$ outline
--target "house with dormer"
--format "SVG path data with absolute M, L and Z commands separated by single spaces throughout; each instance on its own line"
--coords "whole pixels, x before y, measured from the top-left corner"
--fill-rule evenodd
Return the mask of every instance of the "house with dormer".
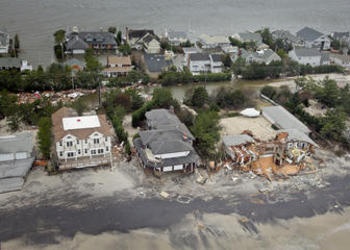
M 112 153 L 112 148 L 114 144 L 115 135 L 112 127 L 104 114 L 78 116 L 73 109 L 64 107 L 52 114 L 52 118 L 54 143 L 54 156 L 55 162 L 59 170 L 71 169 L 107 165 L 111 165 L 113 160 Z

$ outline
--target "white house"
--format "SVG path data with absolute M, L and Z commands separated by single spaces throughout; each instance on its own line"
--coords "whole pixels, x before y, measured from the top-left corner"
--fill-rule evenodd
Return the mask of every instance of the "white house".
M 189 62 L 188 66 L 190 71 L 195 75 L 199 75 L 200 73 L 209 72 L 210 72 L 211 68 L 211 63 L 209 55 L 204 53 L 194 53 L 189 55 Z
M 222 55 L 220 54 L 211 54 L 209 55 L 210 61 L 210 69 L 211 73 L 221 73 L 223 70 L 224 66 L 222 60 Z
M 205 34 L 203 34 L 199 36 L 199 40 L 202 44 L 202 48 L 213 48 L 224 45 L 229 45 L 230 43 L 229 38 L 226 36 L 212 36 Z
M 308 64 L 312 66 L 328 65 L 330 63 L 329 58 L 329 54 L 322 53 L 316 48 L 294 48 L 293 50 L 289 51 L 288 55 L 292 60 L 296 61 L 301 64 L 307 65 Z
M 9 45 L 10 37 L 8 33 L 1 31 L 0 32 L 0 54 L 7 54 L 9 51 Z
M 179 46 L 181 43 L 185 43 L 188 39 L 187 33 L 182 31 L 174 31 L 170 30 L 165 32 L 165 38 L 167 38 L 170 44 L 175 46 Z
M 114 134 L 112 126 L 108 123 L 105 115 L 74 116 L 74 110 L 64 107 L 57 111 L 52 115 L 55 152 L 57 159 L 57 164 L 60 170 L 75 168 L 81 168 L 102 165 L 110 165 L 112 162 L 112 150 Z
M 322 50 L 329 50 L 331 42 L 330 38 L 326 35 L 320 32 L 309 27 L 304 27 L 304 28 L 300 30 L 296 33 L 298 38 L 302 40 L 304 42 L 304 46 L 307 48 L 318 48 Z

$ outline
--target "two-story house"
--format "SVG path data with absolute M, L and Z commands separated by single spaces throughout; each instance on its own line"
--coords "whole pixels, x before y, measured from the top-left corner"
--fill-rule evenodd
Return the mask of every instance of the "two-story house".
M 161 109 L 157 109 L 147 112 L 146 115 L 147 123 L 149 130 L 141 131 L 139 133 L 139 137 L 134 140 L 134 144 L 141 162 L 144 168 L 149 168 L 153 169 L 154 173 L 158 175 L 164 172 L 180 171 L 187 172 L 193 172 L 195 168 L 199 163 L 199 157 L 192 146 L 194 140 L 193 136 L 184 124 L 180 122 L 176 115 L 171 110 Z
M 188 63 L 188 67 L 192 74 L 195 75 L 199 75 L 199 74 L 208 72 L 215 73 L 221 73 L 223 69 L 224 66 L 222 61 L 221 54 L 217 54 L 197 53 L 191 53 L 190 55 L 189 53 Z
M 128 74 L 132 69 L 132 65 L 130 56 L 108 56 L 107 59 L 107 63 L 106 68 L 102 71 L 103 73 L 106 77 L 110 77 L 127 76 Z
M 330 48 L 331 41 L 328 35 L 322 33 L 316 30 L 309 27 L 304 27 L 304 28 L 300 30 L 296 33 L 297 37 L 303 41 L 306 48 L 318 48 L 322 50 L 329 50 Z
M 266 49 L 254 51 L 247 51 L 243 49 L 241 49 L 240 53 L 241 51 L 240 57 L 244 59 L 248 64 L 253 62 L 260 63 L 264 63 L 267 65 L 274 61 L 281 61 L 281 59 L 279 55 L 272 50 L 270 49 Z
M 106 118 L 104 114 L 97 115 L 79 116 L 72 109 L 64 107 L 52 114 L 55 155 L 58 167 L 61 170 L 75 168 L 82 168 L 103 165 L 112 165 L 112 148 L 114 144 L 114 135 L 113 128 Z
M 66 36 L 66 53 L 81 54 L 85 53 L 86 49 L 89 48 L 93 49 L 96 51 L 115 51 L 117 48 L 117 43 L 113 34 L 109 32 L 101 31 L 79 31 L 78 29 L 74 29 L 74 31 L 70 33 Z
M 9 53 L 9 50 L 10 38 L 9 34 L 3 31 L 0 31 L 0 54 L 5 54 Z
M 296 61 L 300 64 L 309 65 L 313 66 L 327 65 L 330 63 L 329 54 L 327 53 L 322 53 L 319 49 L 315 48 L 294 48 L 293 50 L 289 51 L 288 55 L 292 60 Z
M 132 47 L 130 48 L 134 48 L 138 50 L 143 50 L 147 53 L 149 54 L 153 54 L 160 53 L 161 49 L 160 42 L 159 38 L 156 36 L 153 30 L 145 30 L 147 29 L 139 30 L 133 30 L 126 28 L 126 42 Z

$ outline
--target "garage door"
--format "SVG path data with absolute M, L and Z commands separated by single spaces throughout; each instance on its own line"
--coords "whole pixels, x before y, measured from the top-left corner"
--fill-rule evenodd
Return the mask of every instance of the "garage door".
M 167 167 L 163 167 L 163 172 L 168 172 L 173 170 L 172 166 L 165 166 Z
M 14 154 L 10 153 L 8 154 L 0 154 L 0 161 L 3 161 L 14 160 Z
M 17 152 L 16 155 L 16 159 L 26 159 L 27 157 L 27 153 L 25 152 Z
M 175 165 L 174 168 L 174 170 L 182 170 L 183 169 L 183 165 Z

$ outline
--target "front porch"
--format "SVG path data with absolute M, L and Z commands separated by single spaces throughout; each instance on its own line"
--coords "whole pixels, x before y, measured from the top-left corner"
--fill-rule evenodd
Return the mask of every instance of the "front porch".
M 75 158 L 66 160 L 67 161 L 63 160 L 58 161 L 58 169 L 61 170 L 75 169 L 91 167 L 104 166 L 112 166 L 113 161 L 117 159 L 111 155 L 112 156 L 108 155 L 105 156 L 84 157 L 80 157 L 76 159 Z

